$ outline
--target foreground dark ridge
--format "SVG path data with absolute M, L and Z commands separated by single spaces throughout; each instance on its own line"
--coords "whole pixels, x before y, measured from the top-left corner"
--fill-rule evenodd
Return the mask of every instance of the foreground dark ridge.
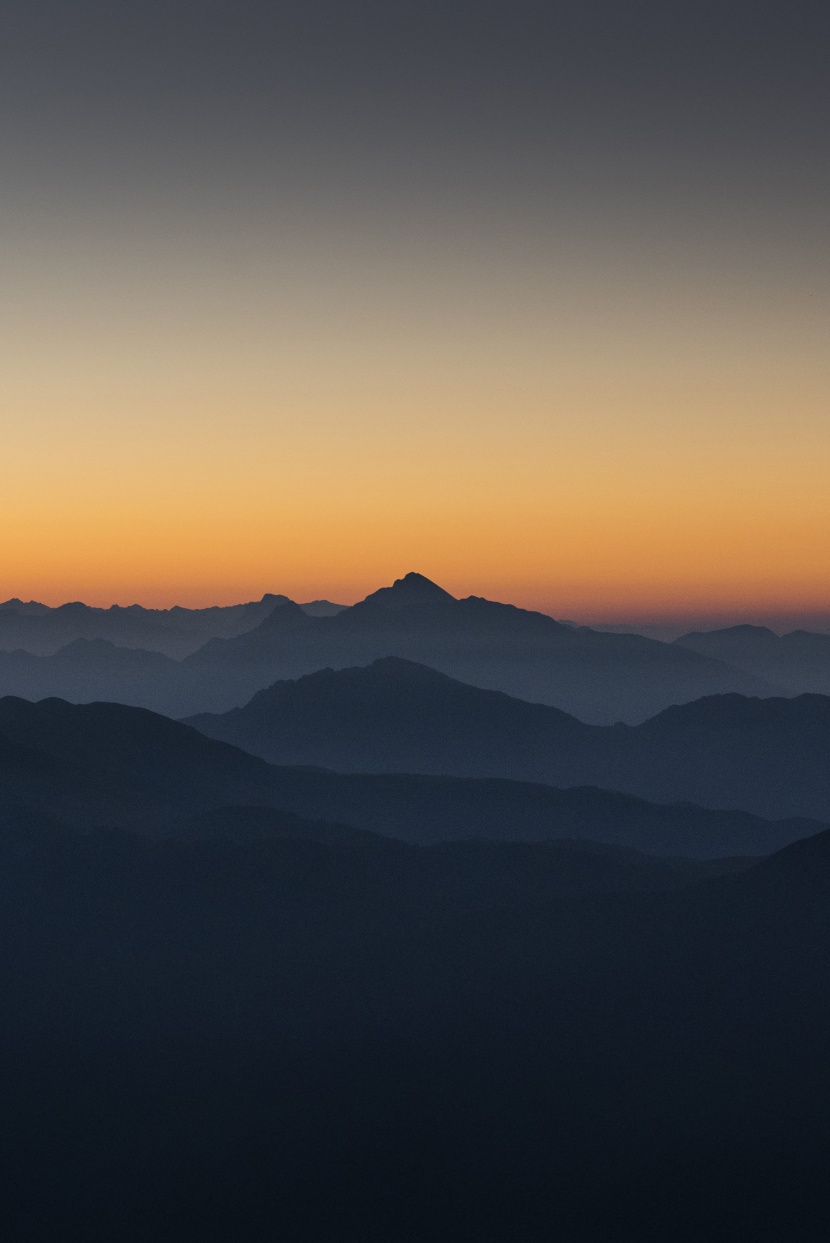
M 0 1141 L 5 1157 L 0 1221 L 6 1238 L 385 1240 L 573 1240 L 824 1239 L 827 1231 L 830 998 L 830 833 L 801 842 L 739 874 L 681 884 L 675 870 L 638 856 L 575 845 L 458 844 L 421 850 L 366 836 L 284 823 L 278 837 L 238 840 L 231 822 L 212 826 L 210 842 L 163 841 L 62 826 L 0 814 L 0 977 L 13 1006 L 4 1013 Z M 101 760 L 116 775 L 125 755 Z
M 232 637 L 215 637 L 181 661 L 156 651 L 128 650 L 101 638 L 80 637 L 49 657 L 20 651 L 0 653 L 0 693 L 35 699 L 56 696 L 78 701 L 113 700 L 181 716 L 203 711 L 223 711 L 239 705 L 277 678 L 295 677 L 323 668 L 368 664 L 379 657 L 395 656 L 425 663 L 472 684 L 555 705 L 583 719 L 604 723 L 642 720 L 669 705 L 716 693 L 773 694 L 781 691 L 775 685 L 698 652 L 633 635 L 605 633 L 559 623 L 548 616 L 473 596 L 459 601 L 422 576 L 413 573 L 332 616 L 313 616 L 292 601 L 275 601 L 254 627 Z
M 312 820 L 339 823 L 416 842 L 477 838 L 529 841 L 557 838 L 582 838 L 644 850 L 651 854 L 700 858 L 764 854 L 825 827 L 807 819 L 771 821 L 739 811 L 715 811 L 689 805 L 658 806 L 630 796 L 596 789 L 554 789 L 549 786 L 494 779 L 480 780 L 404 775 L 345 775 L 312 768 L 274 767 L 232 746 L 206 738 L 195 729 L 141 709 L 112 704 L 72 705 L 56 699 L 34 704 L 18 699 L 0 699 L 0 794 L 4 805 L 25 807 L 78 827 L 98 826 L 134 829 L 155 834 L 191 834 L 194 816 L 228 807 L 270 807 Z
M 221 715 L 198 715 L 189 722 L 204 732 L 279 764 L 313 764 L 350 772 L 413 772 L 471 777 L 496 776 L 560 786 L 595 785 L 662 802 L 687 801 L 714 808 L 738 808 L 768 817 L 805 815 L 830 822 L 830 698 L 815 696 L 757 699 L 734 696 L 713 697 L 669 709 L 639 726 L 591 727 L 558 710 L 466 685 L 428 668 L 389 657 L 367 667 L 322 671 L 295 681 L 280 682 L 254 696 L 246 706 Z

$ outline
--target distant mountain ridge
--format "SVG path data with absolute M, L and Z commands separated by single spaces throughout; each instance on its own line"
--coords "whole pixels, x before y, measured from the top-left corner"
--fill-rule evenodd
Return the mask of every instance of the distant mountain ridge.
M 779 636 L 764 626 L 740 625 L 718 630 L 685 634 L 675 640 L 675 645 L 724 661 L 753 675 L 774 681 L 790 694 L 815 693 L 830 694 L 830 635 L 797 630 Z
M 52 608 L 35 601 L 25 602 L 15 598 L 0 603 L 0 652 L 18 650 L 37 655 L 52 655 L 68 644 L 79 639 L 91 640 L 102 639 L 121 647 L 140 648 L 181 659 L 211 638 L 220 636 L 231 637 L 257 625 L 277 606 L 289 601 L 288 596 L 266 593 L 260 600 L 231 606 L 214 606 L 193 609 L 174 606 L 168 609 L 153 609 L 136 604 L 124 607 L 117 605 L 101 608 L 74 601 Z M 313 616 L 332 616 L 343 607 L 324 600 L 316 600 L 303 607 Z
M 183 662 L 184 677 L 201 677 L 200 694 L 233 707 L 277 677 L 294 677 L 329 666 L 337 668 L 370 663 L 379 657 L 396 656 L 425 664 L 472 684 L 561 707 L 586 720 L 642 719 L 668 704 L 720 692 L 773 694 L 774 686 L 702 655 L 635 636 L 608 636 L 563 625 L 547 615 L 472 596 L 459 600 L 420 574 L 411 573 L 332 617 L 308 618 L 281 604 L 257 627 L 222 644 L 208 644 Z
M 279 682 L 255 695 L 247 705 L 224 714 L 192 716 L 189 722 L 207 734 L 279 764 L 314 764 L 349 772 L 412 772 L 473 777 L 495 776 L 562 786 L 593 785 L 663 802 L 688 801 L 708 807 L 737 808 L 768 816 L 809 815 L 830 822 L 830 698 L 819 696 L 755 699 L 731 695 L 707 698 L 668 709 L 638 726 L 592 726 L 548 705 L 534 704 L 461 683 L 431 669 L 395 658 L 384 658 L 367 667 L 321 671 L 295 681 Z
M 697 652 L 632 635 L 604 634 L 563 624 L 546 615 L 473 596 L 458 600 L 422 575 L 410 574 L 352 606 L 314 616 L 290 600 L 272 598 L 256 606 L 262 613 L 257 624 L 233 635 L 216 636 L 179 661 L 151 652 L 74 648 L 40 658 L 24 652 L 0 652 L 0 693 L 32 698 L 55 696 L 84 701 L 104 699 L 129 703 L 176 716 L 223 711 L 246 702 L 256 691 L 280 678 L 294 678 L 327 667 L 342 668 L 392 656 L 426 664 L 462 681 L 536 702 L 545 702 L 593 723 L 640 722 L 668 705 L 720 693 L 771 695 L 780 692 L 773 684 Z

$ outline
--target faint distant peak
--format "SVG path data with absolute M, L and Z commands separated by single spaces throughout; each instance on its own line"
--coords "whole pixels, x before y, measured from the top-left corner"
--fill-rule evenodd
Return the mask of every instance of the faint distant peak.
M 428 665 L 397 656 L 383 656 L 364 666 L 356 666 L 342 670 L 334 671 L 334 677 L 356 681 L 386 684 L 390 683 L 437 684 L 455 684 L 456 680 Z
M 25 602 L 19 598 L 15 597 L 0 603 L 0 611 L 16 612 L 20 615 L 37 615 L 47 613 L 51 611 L 48 606 L 36 601 L 31 601 Z
M 455 602 L 455 597 L 421 574 L 412 571 L 394 582 L 392 586 L 379 589 L 366 597 L 364 603 L 374 603 L 390 610 L 405 608 L 413 605 Z
M 742 623 L 727 627 L 693 632 L 681 636 L 676 642 L 681 643 L 686 639 L 693 638 L 711 640 L 722 638 L 753 638 L 776 639 L 780 637 L 771 629 L 764 626 L 746 623 Z
M 721 629 L 713 633 L 737 635 L 758 636 L 777 638 L 777 634 L 771 629 L 765 626 L 744 623 Z
M 277 602 L 255 629 L 259 632 L 270 630 L 277 630 L 293 628 L 307 621 L 307 615 L 300 605 L 286 597 L 276 597 Z
M 302 603 L 300 606 L 307 615 L 314 617 L 328 617 L 333 616 L 343 611 L 347 606 L 323 599 L 320 599 Z
M 84 616 L 90 613 L 104 611 L 87 605 L 81 601 L 71 601 L 60 605 L 53 612 L 60 614 L 65 617 L 80 616 Z

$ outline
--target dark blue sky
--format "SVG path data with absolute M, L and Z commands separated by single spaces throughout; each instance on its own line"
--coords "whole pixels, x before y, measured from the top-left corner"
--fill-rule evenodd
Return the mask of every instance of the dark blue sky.
M 12 130 L 64 141 L 120 165 L 136 157 L 165 156 L 184 135 L 220 165 L 234 139 L 245 140 L 266 164 L 285 144 L 329 137 L 370 153 L 433 148 L 449 159 L 473 148 L 483 160 L 509 161 L 515 148 L 538 159 L 540 176 L 552 149 L 589 151 L 610 162 L 623 177 L 625 156 L 641 166 L 666 162 L 691 191 L 736 165 L 749 181 L 774 183 L 785 169 L 806 190 L 819 190 L 830 114 L 830 16 L 820 3 L 608 3 L 431 3 L 250 3 L 115 2 L 15 0 L 3 6 L 0 73 L 5 141 Z

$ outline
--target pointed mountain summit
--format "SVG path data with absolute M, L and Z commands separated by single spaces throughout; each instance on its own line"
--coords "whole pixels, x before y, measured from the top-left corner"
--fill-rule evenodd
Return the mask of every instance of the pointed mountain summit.
M 275 642 L 278 648 L 284 637 L 313 624 L 311 619 L 301 606 L 287 598 L 284 603 L 279 603 L 252 629 L 231 638 L 220 637 L 212 639 L 183 662 L 183 666 L 192 669 L 219 665 L 227 661 L 246 663 L 269 657 L 273 653 Z
M 44 614 L 50 611 L 48 606 L 36 601 L 31 601 L 25 602 L 16 596 L 0 603 L 0 612 L 5 611 L 14 612 L 21 616 L 35 616 Z
M 420 573 L 411 572 L 396 580 L 391 587 L 384 587 L 368 595 L 361 603 L 379 605 L 385 609 L 395 611 L 423 604 L 454 603 L 456 598 Z
M 299 677 L 322 669 L 366 665 L 382 657 L 397 657 L 432 667 L 460 681 L 561 709 L 586 721 L 601 724 L 642 721 L 669 706 L 714 694 L 780 695 L 779 683 L 731 666 L 731 662 L 701 652 L 640 637 L 565 626 L 546 614 L 472 595 L 460 600 L 421 574 L 409 573 L 354 605 L 327 615 L 310 616 L 299 604 L 270 596 L 251 604 L 200 614 L 147 613 L 136 620 L 129 610 L 89 612 L 65 625 L 59 610 L 40 618 L 22 619 L 11 610 L 0 612 L 0 694 L 77 696 L 78 685 L 88 686 L 88 661 L 72 675 L 65 658 L 55 662 L 49 652 L 77 638 L 105 638 L 120 646 L 182 654 L 172 667 L 136 686 L 133 667 L 123 676 L 108 662 L 107 681 L 100 679 L 94 697 L 132 702 L 176 715 L 228 711 L 277 680 Z M 30 638 L 40 629 L 37 664 L 14 657 L 23 620 Z M 196 637 L 204 622 L 215 636 L 194 648 Z
M 285 597 L 276 597 L 278 602 L 256 627 L 246 633 L 251 636 L 259 632 L 279 632 L 291 630 L 306 623 L 309 616 L 300 605 Z

